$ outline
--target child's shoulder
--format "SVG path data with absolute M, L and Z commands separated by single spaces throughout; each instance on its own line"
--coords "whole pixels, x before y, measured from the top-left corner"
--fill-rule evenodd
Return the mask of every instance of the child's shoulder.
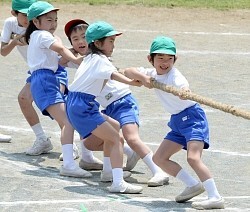
M 4 20 L 5 25 L 6 23 L 9 24 L 14 24 L 18 25 L 17 18 L 13 16 L 9 17 Z

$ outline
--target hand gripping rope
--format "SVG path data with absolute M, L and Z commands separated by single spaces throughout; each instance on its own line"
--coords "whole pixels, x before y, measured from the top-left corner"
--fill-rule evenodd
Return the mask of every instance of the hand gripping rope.
M 166 92 L 171 93 L 176 96 L 178 96 L 182 98 L 192 100 L 198 102 L 198 103 L 206 105 L 216 109 L 218 109 L 227 113 L 231 113 L 232 115 L 239 116 L 246 119 L 250 120 L 250 112 L 237 108 L 231 105 L 228 105 L 223 103 L 217 102 L 209 98 L 204 97 L 190 92 L 175 88 L 176 87 L 171 86 L 167 86 L 166 84 L 158 82 L 158 81 L 153 78 L 151 78 L 151 84 L 153 88 L 156 88 Z

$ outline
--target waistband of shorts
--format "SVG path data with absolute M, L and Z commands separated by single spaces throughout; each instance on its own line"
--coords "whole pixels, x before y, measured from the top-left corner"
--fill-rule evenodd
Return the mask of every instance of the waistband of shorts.
M 53 70 L 49 69 L 38 69 L 32 72 L 32 74 L 33 74 L 37 73 L 35 74 L 42 72 L 40 71 L 53 74 L 55 73 Z
M 67 95 L 71 95 L 78 96 L 84 99 L 88 100 L 92 100 L 96 98 L 96 96 L 94 96 L 94 95 L 81 92 L 69 91 L 69 94 Z

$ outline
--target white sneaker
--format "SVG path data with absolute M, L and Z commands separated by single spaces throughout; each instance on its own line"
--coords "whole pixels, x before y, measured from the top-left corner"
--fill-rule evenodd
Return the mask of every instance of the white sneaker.
M 78 166 L 77 166 L 73 169 L 69 169 L 65 168 L 62 166 L 61 165 L 60 171 L 60 175 L 63 176 L 73 177 L 82 178 L 87 178 L 92 177 L 92 174 L 89 172 L 82 169 Z
M 78 159 L 79 157 L 79 151 L 77 146 L 74 142 L 73 144 L 73 156 L 74 160 Z M 59 157 L 59 160 L 62 161 L 63 161 L 63 154 L 61 153 Z
M 219 199 L 210 199 L 198 202 L 194 202 L 192 203 L 192 207 L 199 210 L 216 209 L 224 209 L 225 207 L 224 202 L 225 202 L 223 198 L 222 197 Z
M 87 162 L 82 159 L 81 159 L 79 163 L 79 167 L 86 170 L 102 170 L 103 168 L 103 162 L 97 158 L 95 157 L 94 157 L 92 162 Z
M 204 186 L 203 188 L 202 183 L 198 183 L 197 185 L 190 187 L 186 187 L 182 193 L 177 196 L 176 195 L 175 201 L 179 203 L 185 202 L 202 193 L 205 191 Z
M 103 172 L 102 170 L 100 180 L 102 182 L 112 182 L 113 179 L 112 172 Z M 123 171 L 123 178 L 125 179 L 131 176 L 131 172 L 127 171 Z
M 12 136 L 1 134 L 0 135 L 0 142 L 10 142 L 12 138 L 10 137 Z
M 124 181 L 118 186 L 114 186 L 113 183 L 109 189 L 110 192 L 113 193 L 122 193 L 133 194 L 142 193 L 140 192 L 144 189 L 140 186 L 138 186 L 130 184 Z
M 126 171 L 131 171 L 135 166 L 139 160 L 140 159 L 139 155 L 135 152 L 133 152 L 132 156 L 127 158 L 126 166 L 122 169 Z
M 42 138 L 36 139 L 32 147 L 28 149 L 27 148 L 26 154 L 29 155 L 35 156 L 38 155 L 45 153 L 48 153 L 51 149 L 52 151 L 53 147 L 51 143 L 50 138 L 46 137 L 47 138 Z
M 158 173 L 156 174 L 149 180 L 147 184 L 148 184 L 149 187 L 153 187 L 162 186 L 169 181 L 169 176 L 167 174 L 163 173 Z

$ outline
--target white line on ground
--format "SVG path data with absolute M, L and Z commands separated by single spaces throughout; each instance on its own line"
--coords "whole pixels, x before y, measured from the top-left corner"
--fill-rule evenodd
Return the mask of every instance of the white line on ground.
M 168 34 L 185 34 L 190 35 L 188 34 L 195 35 L 208 35 L 225 36 L 250 36 L 250 33 L 242 33 L 226 32 L 187 32 L 183 31 L 185 32 L 168 32 Z M 154 30 L 145 30 L 135 29 L 137 30 L 131 29 L 119 29 L 119 31 L 126 32 L 130 32 L 147 33 L 161 33 L 164 31 Z
M 207 151 L 215 153 L 219 153 L 228 155 L 232 156 L 249 157 L 250 157 L 250 153 L 245 153 L 233 152 L 229 152 L 221 150 L 215 150 L 207 149 L 209 150 L 205 150 Z M 15 127 L 0 125 L 0 129 L 9 130 L 7 131 L 22 132 L 32 132 L 32 130 L 30 129 L 19 128 Z M 50 131 L 47 130 L 48 133 L 53 134 L 58 137 L 59 135 L 60 137 L 60 132 Z M 153 146 L 157 146 L 160 144 L 156 143 L 151 143 L 145 142 L 145 144 Z
M 178 54 L 189 54 L 208 55 L 212 54 L 217 55 L 240 55 L 245 56 L 243 55 L 249 56 L 250 54 L 250 52 L 229 52 L 213 51 L 204 51 L 188 50 L 178 50 Z M 148 53 L 149 51 L 150 50 L 136 49 L 116 49 L 116 52 L 146 52 Z
M 156 202 L 162 201 L 167 202 L 173 200 L 162 198 L 149 198 L 145 197 L 139 198 L 141 197 L 135 198 L 134 198 L 118 197 L 109 196 L 106 198 L 94 198 L 84 199 L 64 200 L 50 200 L 30 201 L 25 201 L 5 202 L 0 202 L 0 205 L 6 205 L 10 206 L 21 205 L 29 205 L 40 204 L 38 205 L 45 204 L 56 204 L 75 203 L 79 203 L 98 202 L 107 202 L 111 201 L 128 202 L 136 202 L 134 201 L 141 202 L 151 202 L 158 201 Z M 226 197 L 222 197 L 225 199 L 249 199 L 250 197 L 250 196 L 230 196 Z M 207 198 L 205 198 L 193 198 L 196 200 L 203 200 Z

